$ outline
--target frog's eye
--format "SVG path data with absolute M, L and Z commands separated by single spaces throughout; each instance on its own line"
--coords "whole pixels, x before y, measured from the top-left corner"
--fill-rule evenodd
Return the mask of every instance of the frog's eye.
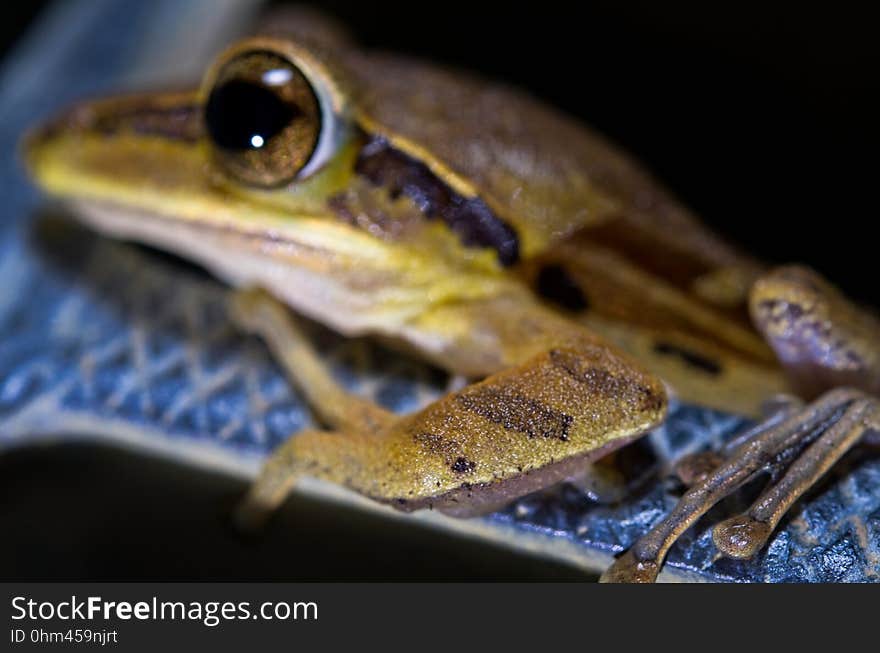
M 226 173 L 243 182 L 262 187 L 277 187 L 298 178 L 304 178 L 319 168 L 326 158 L 327 143 L 336 141 L 328 132 L 332 131 L 332 112 L 328 114 L 313 86 L 296 65 L 285 57 L 269 50 L 251 50 L 237 54 L 220 65 L 212 79 L 205 105 L 205 124 L 217 161 Z

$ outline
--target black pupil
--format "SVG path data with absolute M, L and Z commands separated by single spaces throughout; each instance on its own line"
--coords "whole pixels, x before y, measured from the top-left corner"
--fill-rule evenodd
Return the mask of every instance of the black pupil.
M 258 149 L 283 130 L 301 113 L 298 107 L 285 102 L 273 91 L 260 85 L 240 80 L 230 80 L 213 89 L 209 97 L 205 111 L 206 126 L 214 143 L 223 149 L 232 150 Z

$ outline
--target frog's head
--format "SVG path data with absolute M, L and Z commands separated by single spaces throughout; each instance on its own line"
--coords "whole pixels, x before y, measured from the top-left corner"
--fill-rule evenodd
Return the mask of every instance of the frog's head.
M 513 89 L 402 57 L 359 51 L 338 41 L 329 42 L 302 34 L 262 35 L 233 44 L 209 67 L 199 88 L 189 91 L 122 96 L 82 103 L 32 133 L 26 141 L 26 158 L 35 181 L 50 193 L 66 200 L 90 225 L 110 235 L 153 245 L 195 261 L 235 285 L 261 285 L 300 311 L 346 334 L 377 332 L 404 339 L 448 366 L 449 352 L 486 352 L 493 360 L 505 358 L 508 340 L 495 332 L 479 338 L 462 312 L 444 310 L 444 320 L 430 318 L 442 306 L 481 305 L 495 298 L 529 292 L 505 268 L 540 251 L 584 225 L 600 222 L 629 199 L 645 202 L 645 192 L 622 157 L 586 129 Z
M 81 103 L 31 133 L 25 140 L 25 157 L 33 177 L 42 188 L 68 202 L 83 219 L 103 233 L 160 247 L 197 261 L 235 285 L 263 285 L 304 312 L 347 333 L 378 330 L 397 335 L 399 323 L 424 312 L 427 304 L 454 298 L 492 296 L 504 282 L 503 268 L 517 259 L 519 243 L 515 229 L 481 199 L 465 176 L 450 173 L 427 148 L 382 125 L 364 107 L 395 114 L 392 104 L 410 101 L 389 89 L 372 89 L 384 100 L 358 102 L 373 85 L 381 86 L 381 66 L 366 65 L 365 58 L 284 37 L 260 36 L 240 41 L 221 54 L 206 72 L 200 88 L 188 91 L 120 96 Z
M 302 47 L 287 39 L 260 36 L 237 43 L 220 55 L 207 71 L 200 88 L 187 91 L 119 96 L 84 102 L 32 132 L 25 141 L 25 157 L 34 178 L 47 191 L 73 201 L 139 211 L 179 223 L 197 221 L 214 224 L 245 219 L 247 224 L 264 229 L 314 217 L 328 217 L 329 201 L 353 183 L 355 158 L 364 145 L 364 136 L 351 116 L 351 89 L 313 47 Z
M 26 143 L 27 159 L 36 180 L 49 191 L 75 201 L 115 205 L 181 222 L 228 224 L 247 214 L 246 225 L 260 224 L 280 233 L 316 217 L 332 232 L 331 224 L 398 243 L 417 241 L 428 231 L 434 260 L 448 250 L 429 226 L 442 223 L 468 259 L 486 259 L 503 267 L 532 255 L 585 224 L 594 224 L 618 210 L 629 194 L 642 203 L 647 200 L 626 159 L 580 125 L 512 89 L 400 56 L 361 52 L 340 38 L 311 29 L 248 38 L 230 47 L 207 69 L 200 88 L 189 92 L 116 97 L 80 105 L 32 134 Z

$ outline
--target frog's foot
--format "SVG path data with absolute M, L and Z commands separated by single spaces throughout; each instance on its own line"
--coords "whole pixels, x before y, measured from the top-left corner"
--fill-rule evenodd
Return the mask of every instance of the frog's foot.
M 826 394 L 814 406 L 838 392 L 837 406 L 830 418 L 818 416 L 821 426 L 802 439 L 794 460 L 778 481 L 765 490 L 762 494 L 744 514 L 733 517 L 717 525 L 713 531 L 713 540 L 720 551 L 729 557 L 744 559 L 753 557 L 764 545 L 782 518 L 795 502 L 811 487 L 854 445 L 868 434 L 875 434 L 880 428 L 880 402 L 855 390 L 840 390 Z M 812 416 L 808 414 L 800 420 L 809 420 Z
M 654 582 L 669 549 L 678 537 L 719 501 L 742 486 L 759 473 L 769 471 L 780 479 L 769 487 L 745 513 L 722 522 L 713 530 L 713 540 L 722 554 L 737 558 L 750 558 L 762 548 L 782 517 L 798 498 L 837 462 L 843 454 L 867 433 L 880 430 L 880 402 L 854 389 L 838 389 L 827 393 L 811 405 L 796 411 L 792 408 L 781 411 L 747 433 L 748 439 L 737 438 L 738 445 L 728 459 L 686 492 L 669 515 L 638 541 L 603 574 L 602 580 L 608 582 Z
M 338 384 L 317 354 L 293 315 L 268 293 L 259 289 L 246 289 L 231 294 L 230 315 L 242 331 L 261 335 L 290 379 L 300 390 L 320 421 L 331 428 L 370 435 L 394 421 L 395 416 L 381 407 L 350 393 Z M 234 523 L 238 530 L 248 533 L 260 531 L 293 488 L 299 478 L 321 459 L 316 452 L 343 442 L 344 436 L 340 434 L 309 429 L 288 440 L 275 451 L 263 467 L 257 479 L 234 513 Z
M 762 409 L 763 420 L 755 426 L 745 430 L 723 444 L 720 449 L 715 451 L 702 451 L 686 455 L 676 461 L 673 472 L 686 487 L 691 487 L 705 480 L 707 476 L 724 462 L 735 451 L 742 445 L 770 427 L 778 425 L 783 421 L 792 417 L 803 410 L 804 402 L 799 398 L 793 395 L 779 394 L 764 402 Z

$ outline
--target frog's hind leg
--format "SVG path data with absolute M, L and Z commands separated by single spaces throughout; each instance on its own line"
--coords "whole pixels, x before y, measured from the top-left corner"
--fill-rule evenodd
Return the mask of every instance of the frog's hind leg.
M 678 537 L 720 500 L 742 486 L 761 472 L 768 471 L 781 477 L 765 491 L 745 514 L 721 522 L 712 533 L 715 544 L 723 554 L 738 558 L 749 558 L 762 547 L 788 509 L 810 487 L 850 448 L 866 434 L 880 429 L 880 402 L 858 390 L 838 389 L 827 393 L 811 405 L 793 414 L 785 410 L 783 419 L 771 418 L 752 431 L 749 438 L 733 451 L 730 458 L 688 490 L 670 514 L 639 540 L 602 575 L 604 582 L 652 582 L 656 579 L 665 556 Z
M 612 349 L 576 329 L 565 338 L 537 342 L 514 352 L 519 360 L 475 383 L 447 394 L 415 413 L 398 417 L 348 393 L 333 381 L 284 308 L 264 294 L 250 292 L 237 297 L 235 312 L 248 329 L 259 332 L 332 431 L 307 430 L 288 439 L 269 459 L 237 513 L 242 526 L 259 526 L 283 500 L 299 478 L 308 477 L 347 487 L 366 497 L 404 511 L 434 509 L 455 516 L 471 516 L 493 510 L 515 498 L 563 480 L 596 459 L 633 440 L 658 423 L 666 413 L 664 386 Z M 535 330 L 544 315 L 537 306 L 527 327 Z M 552 321 L 548 326 L 566 326 L 565 322 Z
M 764 545 L 784 515 L 801 495 L 816 483 L 849 449 L 869 432 L 874 433 L 880 429 L 880 404 L 874 398 L 863 396 L 852 400 L 839 419 L 805 450 L 791 465 L 779 481 L 767 489 L 744 514 L 729 519 L 717 525 L 713 531 L 713 539 L 717 548 L 728 557 L 744 559 L 754 556 Z
M 804 401 L 794 395 L 780 394 L 765 402 L 762 408 L 762 421 L 750 428 L 744 430 L 726 442 L 717 450 L 701 451 L 683 456 L 674 463 L 674 473 L 683 484 L 689 488 L 701 482 L 727 459 L 743 444 L 760 434 L 801 412 L 804 406 Z

